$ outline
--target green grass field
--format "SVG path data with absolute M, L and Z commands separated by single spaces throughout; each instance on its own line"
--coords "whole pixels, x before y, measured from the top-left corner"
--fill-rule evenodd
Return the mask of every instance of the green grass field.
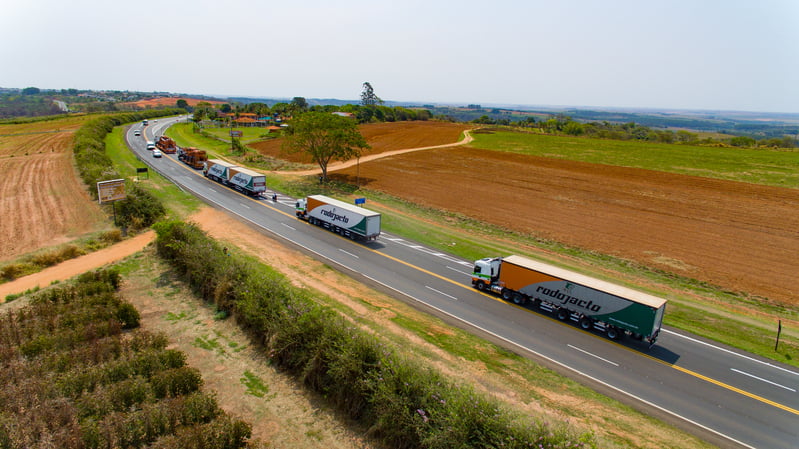
M 170 127 L 166 133 L 175 140 L 178 146 L 183 147 L 196 147 L 204 150 L 209 153 L 209 158 L 217 157 L 225 155 L 230 152 L 230 142 L 225 142 L 215 139 L 206 137 L 194 131 L 194 126 L 190 123 L 179 123 Z
M 243 144 L 247 144 L 258 141 L 270 138 L 275 138 L 279 133 L 269 133 L 267 129 L 258 127 L 243 127 L 239 128 L 204 128 L 203 131 L 220 140 L 230 142 L 230 130 L 242 132 L 242 136 L 240 140 Z
M 143 180 L 138 178 L 136 169 L 148 166 L 129 150 L 124 140 L 125 127 L 117 127 L 105 138 L 106 152 L 121 175 L 126 179 L 141 183 L 147 186 L 150 192 L 160 199 L 166 207 L 170 217 L 183 219 L 200 208 L 203 203 L 191 195 L 181 190 L 175 185 L 163 177 L 154 170 L 149 169 L 146 178 L 142 176 Z
M 626 141 L 546 135 L 507 131 L 498 131 L 491 134 L 483 133 L 472 133 L 475 139 L 470 145 L 476 148 L 603 164 L 638 168 L 773 186 L 799 188 L 799 150 L 793 151 L 766 149 L 753 149 L 653 143 L 636 141 Z

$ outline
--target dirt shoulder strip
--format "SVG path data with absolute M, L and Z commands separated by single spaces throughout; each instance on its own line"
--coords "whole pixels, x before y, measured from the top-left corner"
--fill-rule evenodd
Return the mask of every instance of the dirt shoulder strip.
M 0 285 L 0 303 L 4 302 L 6 295 L 20 293 L 38 287 L 45 287 L 56 281 L 64 281 L 85 272 L 120 260 L 141 250 L 155 239 L 155 232 L 151 230 L 134 237 L 98 251 L 69 260 L 41 271 Z

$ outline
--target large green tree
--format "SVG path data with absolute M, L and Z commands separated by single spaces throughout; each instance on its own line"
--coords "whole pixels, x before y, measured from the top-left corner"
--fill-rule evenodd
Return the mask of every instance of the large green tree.
M 348 160 L 354 157 L 360 157 L 361 151 L 369 147 L 357 127 L 356 121 L 350 118 L 326 112 L 313 112 L 302 113 L 290 121 L 282 147 L 285 152 L 304 152 L 310 155 L 315 163 L 319 165 L 322 171 L 322 180 L 327 182 L 327 167 L 331 160 Z
M 361 104 L 365 106 L 369 106 L 382 105 L 384 102 L 374 92 L 373 88 L 369 82 L 363 82 L 363 90 L 361 94 Z
M 291 103 L 292 109 L 298 113 L 306 111 L 309 107 L 307 100 L 303 97 L 294 97 Z

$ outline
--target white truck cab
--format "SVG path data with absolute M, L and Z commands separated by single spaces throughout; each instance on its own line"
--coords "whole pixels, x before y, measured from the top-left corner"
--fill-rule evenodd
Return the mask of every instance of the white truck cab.
M 296 201 L 295 206 L 295 212 L 298 218 L 304 218 L 307 212 L 307 201 L 305 198 L 301 198 Z

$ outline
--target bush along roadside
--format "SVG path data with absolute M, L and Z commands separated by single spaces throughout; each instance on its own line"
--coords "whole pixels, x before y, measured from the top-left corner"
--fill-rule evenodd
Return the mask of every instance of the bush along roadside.
M 564 423 L 550 424 L 511 412 L 496 401 L 476 392 L 470 387 L 459 385 L 434 370 L 398 353 L 378 337 L 355 327 L 343 317 L 315 302 L 309 291 L 292 286 L 284 277 L 264 265 L 232 256 L 196 226 L 177 221 L 155 223 L 157 252 L 202 299 L 231 314 L 262 348 L 276 366 L 293 375 L 310 389 L 324 396 L 331 405 L 368 428 L 371 435 L 396 448 L 594 448 L 596 444 L 591 434 L 577 434 Z
M 95 186 L 97 182 L 121 178 L 120 174 L 116 171 L 110 158 L 106 155 L 104 138 L 117 126 L 149 118 L 174 115 L 186 112 L 181 109 L 164 109 L 102 116 L 85 123 L 75 134 L 73 145 L 73 151 L 80 176 L 87 185 L 92 198 L 97 199 L 97 191 Z M 117 222 L 119 226 L 136 230 L 146 228 L 165 215 L 165 208 L 156 198 L 138 186 L 127 182 L 126 187 L 127 198 L 118 202 Z
M 0 377 L 3 381 L 0 391 L 0 448 L 49 447 L 84 449 L 113 447 L 194 448 L 260 448 L 261 442 L 250 442 L 251 428 L 248 423 L 230 418 L 219 407 L 214 397 L 201 391 L 202 379 L 197 369 L 186 366 L 186 354 L 166 348 L 169 342 L 165 336 L 139 330 L 139 312 L 116 293 L 122 277 L 114 269 L 82 274 L 75 283 L 45 290 L 35 295 L 29 304 L 19 310 L 0 313 Z

